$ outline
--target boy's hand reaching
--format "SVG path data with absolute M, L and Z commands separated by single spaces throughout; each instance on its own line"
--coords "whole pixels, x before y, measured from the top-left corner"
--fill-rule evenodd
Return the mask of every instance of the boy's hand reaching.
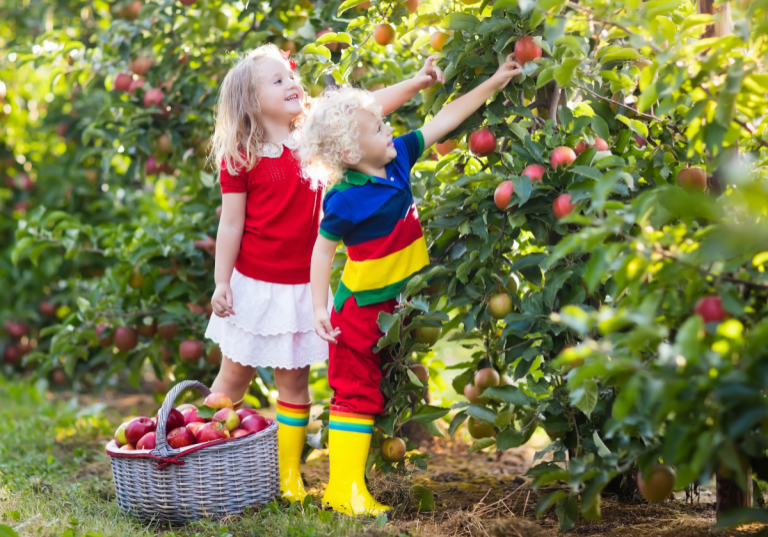
M 517 62 L 515 60 L 514 54 L 509 54 L 502 65 L 501 65 L 497 71 L 490 79 L 494 81 L 497 91 L 506 87 L 510 80 L 514 77 L 522 74 L 522 66 Z
M 413 79 L 420 91 L 428 88 L 432 86 L 436 83 L 445 84 L 445 76 L 441 69 L 433 63 L 440 57 L 437 55 L 433 55 L 428 57 L 423 68 L 415 75 Z

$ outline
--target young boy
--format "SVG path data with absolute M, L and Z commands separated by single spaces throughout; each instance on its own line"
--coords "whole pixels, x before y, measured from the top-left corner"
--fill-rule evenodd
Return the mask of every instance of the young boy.
M 331 402 L 329 441 L 330 477 L 323 501 L 337 511 L 352 515 L 364 513 L 378 514 L 390 508 L 375 501 L 367 490 L 364 475 L 375 416 L 384 412 L 384 400 L 380 390 L 380 357 L 372 351 L 382 334 L 377 324 L 379 312 L 393 313 L 397 303 L 396 297 L 410 276 L 429 263 L 426 245 L 411 191 L 410 170 L 424 150 L 452 131 L 522 70 L 511 54 L 492 77 L 465 95 L 451 102 L 421 129 L 393 139 L 393 129 L 383 122 L 380 110 L 369 93 L 358 89 L 344 88 L 326 92 L 310 109 L 300 133 L 299 154 L 302 164 L 316 183 L 331 185 L 323 202 L 324 213 L 311 262 L 311 287 L 315 317 L 315 329 L 319 336 L 330 343 L 328 378 L 335 395 Z M 326 309 L 332 262 L 339 240 L 344 242 L 349 256 L 334 301 L 334 310 L 330 318 Z

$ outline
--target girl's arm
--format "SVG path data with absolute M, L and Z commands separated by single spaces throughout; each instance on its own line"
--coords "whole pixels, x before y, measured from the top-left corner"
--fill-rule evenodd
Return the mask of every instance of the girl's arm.
M 494 93 L 504 88 L 512 77 L 522 74 L 522 68 L 514 59 L 514 55 L 510 54 L 492 77 L 484 82 L 468 93 L 453 101 L 442 109 L 430 122 L 420 129 L 424 140 L 424 147 L 429 147 L 455 129 L 490 98 Z
M 333 260 L 338 242 L 330 240 L 319 234 L 314 247 L 311 262 L 310 282 L 315 320 L 314 325 L 316 333 L 324 340 L 333 343 L 337 343 L 336 337 L 341 333 L 338 329 L 333 330 L 327 308 L 328 300 L 328 292 Z
M 373 92 L 374 99 L 382 108 L 382 114 L 385 116 L 395 111 L 412 98 L 420 91 L 430 87 L 436 83 L 445 84 L 445 77 L 441 69 L 433 63 L 440 57 L 436 55 L 428 57 L 423 68 L 412 78 L 386 88 Z
M 215 263 L 215 277 L 216 287 L 211 302 L 214 313 L 221 317 L 225 317 L 236 314 L 233 309 L 233 300 L 230 282 L 239 251 L 244 228 L 246 200 L 247 193 L 225 193 L 222 197 L 222 212 L 217 235 Z

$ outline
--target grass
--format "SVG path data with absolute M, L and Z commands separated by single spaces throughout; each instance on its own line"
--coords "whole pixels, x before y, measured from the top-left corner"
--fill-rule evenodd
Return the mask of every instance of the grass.
M 101 404 L 84 407 L 75 399 L 59 401 L 48 392 L 44 381 L 34 385 L 4 379 L 0 375 L 0 537 L 21 535 L 76 537 L 82 535 L 97 536 L 226 536 L 265 535 L 277 537 L 340 537 L 359 534 L 374 535 L 397 535 L 384 527 L 385 520 L 353 519 L 311 506 L 270 504 L 263 509 L 219 521 L 203 521 L 179 527 L 143 525 L 123 514 L 117 506 L 108 458 L 104 452 L 104 446 L 113 429 L 104 414 L 108 410 Z

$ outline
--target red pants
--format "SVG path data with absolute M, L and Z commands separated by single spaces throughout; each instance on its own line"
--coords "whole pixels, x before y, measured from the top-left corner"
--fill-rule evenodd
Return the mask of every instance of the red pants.
M 329 344 L 329 357 L 328 378 L 330 387 L 335 391 L 331 404 L 344 407 L 350 412 L 371 415 L 378 415 L 384 413 L 384 399 L 380 389 L 381 374 L 379 353 L 374 353 L 373 349 L 383 335 L 377 324 L 379 312 L 393 313 L 398 301 L 394 299 L 367 306 L 358 306 L 354 297 L 349 297 L 340 312 L 332 311 L 331 323 L 334 328 L 340 328 L 341 332 L 336 344 Z

